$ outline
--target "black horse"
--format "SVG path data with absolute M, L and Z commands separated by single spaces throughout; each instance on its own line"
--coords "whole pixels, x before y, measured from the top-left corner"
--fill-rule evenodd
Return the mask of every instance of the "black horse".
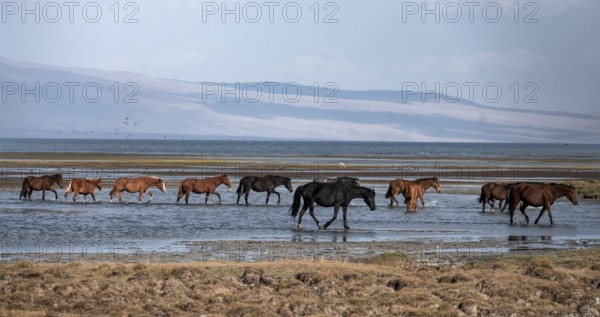
M 267 192 L 266 203 L 267 205 L 268 203 L 271 192 L 278 196 L 278 200 L 277 204 L 281 203 L 280 202 L 280 194 L 274 189 L 279 186 L 284 185 L 291 192 L 293 191 L 291 179 L 287 177 L 272 175 L 268 175 L 263 177 L 253 176 L 246 176 L 241 179 L 239 186 L 236 192 L 238 196 L 236 204 L 239 204 L 240 197 L 244 194 L 246 205 L 248 205 L 248 197 L 251 190 L 258 192 Z
M 342 206 L 344 225 L 344 229 L 350 229 L 347 223 L 347 208 L 351 201 L 356 198 L 363 198 L 365 202 L 371 211 L 375 210 L 375 193 L 374 189 L 350 185 L 344 182 L 326 183 L 312 182 L 298 187 L 295 192 L 292 207 L 290 208 L 292 217 L 296 217 L 300 211 L 297 228 L 300 230 L 302 228 L 301 223 L 303 214 L 310 207 L 310 215 L 315 221 L 319 229 L 326 229 L 337 217 L 339 209 Z M 314 209 L 315 203 L 324 207 L 334 207 L 334 211 L 333 218 L 323 226 L 319 222 L 314 213 Z M 304 206 L 300 212 L 301 197 L 304 199 Z
M 339 182 L 343 182 L 352 185 L 356 186 L 360 186 L 360 183 L 358 178 L 352 177 L 338 177 L 332 178 L 322 177 L 320 178 L 316 178 L 312 181 L 315 182 L 332 183 Z

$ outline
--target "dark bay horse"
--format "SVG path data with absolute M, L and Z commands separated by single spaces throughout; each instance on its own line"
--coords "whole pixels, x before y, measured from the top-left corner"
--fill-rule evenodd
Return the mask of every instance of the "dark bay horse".
M 488 204 L 492 207 L 491 212 L 494 212 L 494 208 L 495 200 L 498 200 L 500 204 L 501 212 L 508 206 L 508 200 L 510 191 L 514 185 L 513 183 L 507 184 L 490 182 L 483 185 L 481 189 L 481 194 L 477 202 L 482 203 L 482 213 L 484 213 L 486 204 L 490 203 Z M 504 206 L 501 202 L 505 201 Z
M 529 222 L 529 218 L 525 212 L 525 210 L 528 206 L 539 207 L 543 207 L 534 223 L 537 224 L 544 212 L 547 211 L 550 219 L 550 223 L 553 224 L 552 213 L 552 205 L 556 199 L 565 196 L 570 200 L 573 205 L 577 205 L 577 192 L 575 187 L 564 184 L 557 184 L 553 183 L 549 184 L 543 183 L 519 183 L 514 185 L 509 195 L 509 202 L 511 219 L 510 222 L 512 224 L 515 211 L 520 202 L 522 202 L 520 209 L 521 213 L 525 216 L 527 224 Z
M 322 177 L 320 178 L 316 178 L 312 181 L 315 182 L 319 182 L 328 183 L 343 182 L 356 186 L 360 186 L 360 182 L 358 178 L 352 177 L 338 177 L 332 178 Z
M 65 192 L 64 197 L 66 202 L 69 194 L 73 193 L 73 202 L 75 202 L 79 193 L 85 195 L 83 200 L 86 204 L 86 199 L 88 194 L 90 194 L 94 202 L 96 202 L 94 192 L 97 187 L 102 192 L 102 182 L 100 178 L 96 178 L 92 179 L 88 178 L 85 179 L 73 179 L 69 184 Z
M 147 192 L 149 196 L 149 203 L 152 199 L 152 193 L 148 189 L 149 187 L 154 186 L 160 189 L 163 193 L 167 190 L 163 181 L 163 180 L 157 177 L 149 176 L 141 176 L 137 178 L 127 178 L 125 177 L 119 178 L 114 181 L 113 188 L 110 193 L 110 202 L 119 194 L 119 201 L 121 204 L 122 200 L 124 191 L 131 193 L 139 192 L 139 196 L 138 203 L 142 203 L 142 195 Z
M 216 195 L 219 199 L 219 203 L 222 203 L 221 196 L 216 190 L 217 187 L 222 184 L 226 185 L 228 187 L 228 191 L 231 192 L 232 186 L 228 177 L 226 174 L 217 176 L 201 179 L 188 178 L 181 182 L 179 189 L 177 200 L 177 204 L 185 194 L 185 201 L 187 205 L 190 196 L 192 192 L 198 194 L 206 193 L 205 200 L 205 204 L 207 204 L 209 195 L 212 194 Z
M 55 195 L 55 199 L 58 199 L 57 192 L 50 187 L 55 183 L 61 188 L 63 188 L 62 179 L 62 174 L 55 174 L 53 175 L 46 175 L 39 177 L 33 176 L 29 176 L 24 179 L 19 199 L 25 198 L 31 199 L 32 191 L 42 191 L 42 200 L 45 200 L 45 191 L 47 190 L 53 192 Z
M 281 203 L 280 202 L 280 194 L 274 189 L 279 186 L 284 185 L 291 192 L 293 191 L 291 179 L 287 177 L 272 175 L 268 175 L 263 177 L 253 176 L 246 176 L 241 179 L 239 186 L 236 192 L 238 197 L 236 204 L 239 204 L 240 197 L 244 194 L 246 205 L 248 205 L 248 197 L 251 190 L 258 192 L 267 192 L 266 203 L 267 205 L 268 203 L 271 192 L 278 196 L 278 200 L 277 204 Z
M 410 182 L 406 183 L 403 189 L 402 193 L 405 198 L 404 202 L 406 206 L 407 210 L 407 212 L 416 212 L 417 207 L 418 203 L 419 193 L 419 187 L 418 185 L 414 183 Z
M 418 198 L 420 198 L 423 208 L 425 205 L 424 199 L 423 197 L 426 190 L 432 187 L 439 193 L 441 189 L 440 183 L 437 177 L 429 178 L 417 179 L 413 181 L 400 179 L 397 179 L 391 182 L 390 183 L 388 190 L 384 198 L 390 198 L 390 207 L 392 207 L 394 202 L 399 203 L 396 197 L 399 193 L 403 193 L 404 187 L 407 183 L 411 183 L 417 185 L 418 194 Z
M 347 208 L 351 201 L 356 198 L 362 198 L 372 211 L 376 209 L 375 200 L 375 190 L 363 187 L 349 185 L 343 182 L 327 183 L 312 182 L 298 187 L 295 192 L 292 206 L 290 208 L 292 217 L 296 217 L 299 214 L 297 227 L 299 231 L 302 227 L 301 224 L 302 218 L 306 210 L 310 208 L 310 215 L 316 223 L 319 229 L 326 229 L 337 217 L 340 207 L 343 211 L 344 229 L 350 229 L 347 223 Z M 324 207 L 334 207 L 334 211 L 333 218 L 327 222 L 323 227 L 314 214 L 315 203 Z M 300 209 L 301 199 L 305 202 L 300 212 Z

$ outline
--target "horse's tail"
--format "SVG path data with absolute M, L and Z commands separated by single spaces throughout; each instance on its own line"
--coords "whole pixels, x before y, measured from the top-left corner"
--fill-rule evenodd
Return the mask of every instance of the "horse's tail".
M 27 198 L 27 194 L 26 194 L 29 189 L 28 182 L 28 178 L 25 178 L 23 182 L 22 189 L 20 193 L 20 195 L 19 199 L 21 199 L 24 195 L 26 199 Z
M 509 211 L 511 211 L 512 212 L 515 208 L 516 210 L 515 204 L 515 200 L 517 200 L 516 204 L 518 205 L 520 198 L 518 194 L 518 193 L 515 192 L 515 186 L 511 186 L 510 190 L 509 191 L 508 199 Z
M 184 195 L 185 191 L 184 190 L 184 182 L 182 181 L 179 187 L 178 194 L 178 198 Z
M 68 196 L 73 190 L 72 185 L 72 181 L 70 181 L 68 187 L 66 188 L 64 196 L 65 198 L 65 200 Z
M 482 187 L 480 197 L 478 198 L 478 202 L 481 203 L 484 201 L 485 197 L 485 192 L 484 187 Z
M 293 217 L 296 217 L 299 211 L 301 202 L 302 194 L 301 194 L 303 187 L 304 186 L 298 186 L 294 194 L 293 203 L 290 209 L 292 218 Z
M 385 197 L 386 199 L 392 197 L 392 183 L 390 183 L 388 190 L 385 195 Z
M 243 185 L 245 177 L 241 179 L 240 180 L 239 185 L 237 190 L 236 191 L 236 192 L 238 196 L 241 195 L 243 189 Z

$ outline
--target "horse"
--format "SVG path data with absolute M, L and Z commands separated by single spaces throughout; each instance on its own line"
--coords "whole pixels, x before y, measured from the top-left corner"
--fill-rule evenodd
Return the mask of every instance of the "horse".
M 407 210 L 407 212 L 416 212 L 417 207 L 418 203 L 419 193 L 419 187 L 417 184 L 408 182 L 410 183 L 405 184 L 402 193 L 405 198 L 404 202 L 406 206 Z
M 239 204 L 240 197 L 244 194 L 246 205 L 248 205 L 248 197 L 251 190 L 258 192 L 267 192 L 266 203 L 267 205 L 268 203 L 271 192 L 278 196 L 278 200 L 277 204 L 281 203 L 280 202 L 280 194 L 274 189 L 281 185 L 285 185 L 289 192 L 293 192 L 293 190 L 290 178 L 281 176 L 272 175 L 268 175 L 263 177 L 253 176 L 246 176 L 241 179 L 239 186 L 236 192 L 238 197 L 237 196 L 237 200 L 236 205 Z
M 313 182 L 333 183 L 338 182 L 343 182 L 356 186 L 360 186 L 360 182 L 358 178 L 352 177 L 337 177 L 333 178 L 321 177 L 322 178 L 317 178 L 313 179 Z
M 550 219 L 550 222 L 553 226 L 552 210 L 551 206 L 557 198 L 565 196 L 570 200 L 573 205 L 577 205 L 577 192 L 576 188 L 570 185 L 552 183 L 548 184 L 544 183 L 519 183 L 514 185 L 509 194 L 509 204 L 511 218 L 509 223 L 513 224 L 513 217 L 517 206 L 522 202 L 520 209 L 521 213 L 525 216 L 527 222 L 529 225 L 529 218 L 525 211 L 528 206 L 539 207 L 543 207 L 534 223 L 537 224 L 544 212 L 547 211 Z
M 207 204 L 209 195 L 212 194 L 216 195 L 219 199 L 219 204 L 223 203 L 222 202 L 220 194 L 215 190 L 219 185 L 224 184 L 228 187 L 228 192 L 231 192 L 232 186 L 228 177 L 226 174 L 217 176 L 203 179 L 199 179 L 189 178 L 182 181 L 180 185 L 177 199 L 176 203 L 178 203 L 185 194 L 185 201 L 187 205 L 190 196 L 192 192 L 198 194 L 206 193 L 205 200 L 205 204 Z
M 64 195 L 65 201 L 66 201 L 69 194 L 73 193 L 73 202 L 75 202 L 78 194 L 83 194 L 84 196 L 83 202 L 86 203 L 86 199 L 88 194 L 90 194 L 94 202 L 96 202 L 94 192 L 97 187 L 102 192 L 102 182 L 100 178 L 95 178 L 93 179 L 89 178 L 84 179 L 73 179 L 69 184 Z
M 138 203 L 142 203 L 142 197 L 143 193 L 147 193 L 149 196 L 149 203 L 152 199 L 152 193 L 147 189 L 153 185 L 160 189 L 163 193 L 166 191 L 166 187 L 162 179 L 157 177 L 149 176 L 141 176 L 137 178 L 128 178 L 124 177 L 116 179 L 113 184 L 113 188 L 110 193 L 110 203 L 119 192 L 119 201 L 121 204 L 122 200 L 124 191 L 131 193 L 139 192 L 139 196 Z
M 58 199 L 57 192 L 50 187 L 55 183 L 61 188 L 63 188 L 62 179 L 62 174 L 55 174 L 53 175 L 46 175 L 39 177 L 33 176 L 29 176 L 24 179 L 19 199 L 25 198 L 31 199 L 32 191 L 42 191 L 42 200 L 45 200 L 45 191 L 47 190 L 53 192 L 55 195 L 55 199 Z
M 290 209 L 292 218 L 299 214 L 297 227 L 300 231 L 302 228 L 301 221 L 306 210 L 310 208 L 310 215 L 316 223 L 319 229 L 326 229 L 337 217 L 340 207 L 342 207 L 343 213 L 344 229 L 351 229 L 347 224 L 347 208 L 351 201 L 356 198 L 362 198 L 372 212 L 376 209 L 375 200 L 375 189 L 349 185 L 343 182 L 328 183 L 310 182 L 297 188 L 294 194 L 293 203 Z M 334 207 L 334 212 L 333 217 L 323 227 L 314 214 L 315 203 L 324 207 Z M 301 198 L 305 202 L 301 211 L 300 210 Z
M 483 185 L 481 189 L 481 193 L 478 202 L 482 204 L 482 213 L 484 213 L 486 204 L 487 202 L 492 207 L 491 212 L 494 212 L 494 208 L 495 200 L 499 200 L 500 205 L 499 208 L 501 208 L 500 212 L 503 212 L 508 205 L 508 200 L 510 191 L 514 184 L 507 184 L 490 182 Z M 504 205 L 503 205 L 502 201 L 505 201 Z
M 418 198 L 420 198 L 423 208 L 425 205 L 424 198 L 423 198 L 425 191 L 433 186 L 437 193 L 441 192 L 441 188 L 440 183 L 437 177 L 429 178 L 417 179 L 413 181 L 400 179 L 397 179 L 391 182 L 384 198 L 390 198 L 390 207 L 393 207 L 394 200 L 398 205 L 399 203 L 396 197 L 399 193 L 403 193 L 404 186 L 408 183 L 412 183 L 418 185 Z

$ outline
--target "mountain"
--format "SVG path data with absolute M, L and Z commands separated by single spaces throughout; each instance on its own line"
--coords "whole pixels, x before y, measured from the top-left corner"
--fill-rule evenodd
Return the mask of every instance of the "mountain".
M 133 73 L 53 66 L 0 59 L 1 103 L 3 110 L 0 122 L 0 136 L 5 137 L 91 138 L 244 139 L 405 141 L 466 142 L 530 142 L 597 143 L 600 135 L 600 117 L 596 115 L 565 112 L 540 111 L 522 108 L 490 107 L 440 94 L 436 97 L 412 91 L 354 91 L 340 89 L 331 84 L 328 89 L 292 84 L 261 82 L 251 83 L 225 84 L 194 82 L 153 78 Z

